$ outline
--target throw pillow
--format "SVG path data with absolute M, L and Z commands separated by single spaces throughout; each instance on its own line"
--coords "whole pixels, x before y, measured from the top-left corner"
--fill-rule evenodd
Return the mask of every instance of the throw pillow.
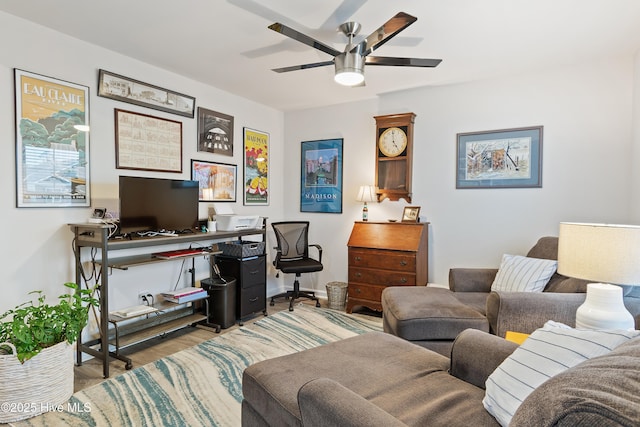
M 488 378 L 485 385 L 486 389 L 483 406 L 503 426 L 507 426 L 518 408 L 531 392 L 548 379 L 588 359 L 605 354 L 632 338 L 640 335 L 640 331 L 575 329 L 563 324 L 548 320 L 543 327 L 533 332 L 528 339 L 507 358 L 498 367 Z
M 544 259 L 533 258 L 515 255 L 504 254 L 500 266 L 490 290 L 495 291 L 526 292 L 541 292 L 557 269 L 557 261 Z

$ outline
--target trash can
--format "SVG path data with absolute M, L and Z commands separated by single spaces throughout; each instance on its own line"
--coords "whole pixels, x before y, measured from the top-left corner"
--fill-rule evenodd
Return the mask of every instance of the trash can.
M 326 284 L 328 301 L 330 309 L 341 310 L 345 308 L 346 299 L 347 295 L 347 289 L 348 285 L 344 282 L 330 282 Z
M 209 323 L 218 324 L 221 328 L 225 329 L 235 324 L 236 318 L 236 279 L 232 277 L 223 277 L 224 280 L 216 277 L 201 280 L 201 287 L 208 292 L 209 304 Z

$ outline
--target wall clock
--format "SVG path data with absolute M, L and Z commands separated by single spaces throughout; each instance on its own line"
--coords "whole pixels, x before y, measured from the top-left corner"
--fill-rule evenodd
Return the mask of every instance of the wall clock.
M 415 117 L 415 113 L 405 113 L 373 117 L 376 121 L 376 176 L 375 181 L 378 188 L 378 202 L 386 198 L 392 201 L 404 199 L 411 204 L 411 187 L 413 144 L 413 128 Z

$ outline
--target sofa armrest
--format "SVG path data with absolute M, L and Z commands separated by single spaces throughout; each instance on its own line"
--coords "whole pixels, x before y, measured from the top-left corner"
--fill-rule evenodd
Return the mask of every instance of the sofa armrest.
M 487 300 L 486 313 L 492 333 L 503 338 L 508 330 L 523 333 L 531 333 L 545 324 L 549 319 L 566 324 L 573 327 L 575 323 L 576 312 L 579 306 L 584 302 L 586 297 L 586 293 L 522 292 L 491 292 Z
M 491 286 L 499 269 L 483 268 L 451 268 L 449 271 L 449 289 L 455 292 L 491 292 Z
M 301 413 L 303 427 L 362 427 L 379 426 L 406 427 L 406 425 L 379 407 L 333 380 L 326 378 L 318 378 L 308 382 L 302 386 L 298 392 L 298 403 Z
M 485 383 L 490 374 L 518 347 L 518 344 L 476 329 L 466 329 L 459 334 L 455 340 L 451 352 L 451 363 L 449 373 L 454 376 L 464 381 L 483 389 L 485 388 Z

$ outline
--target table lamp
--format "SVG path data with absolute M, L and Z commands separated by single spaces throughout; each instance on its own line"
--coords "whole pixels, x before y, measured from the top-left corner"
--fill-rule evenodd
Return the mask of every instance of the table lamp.
M 561 222 L 559 230 L 558 257 L 558 273 L 566 276 L 603 283 L 588 283 L 585 303 L 576 311 L 576 327 L 594 329 L 634 329 L 635 323 L 633 316 L 626 310 L 623 300 L 623 289 L 619 285 L 640 285 L 640 226 L 628 225 L 576 223 Z
M 368 211 L 367 202 L 377 201 L 377 188 L 372 185 L 363 185 L 365 186 L 360 186 L 356 201 L 364 202 L 362 214 L 362 221 L 368 221 Z

